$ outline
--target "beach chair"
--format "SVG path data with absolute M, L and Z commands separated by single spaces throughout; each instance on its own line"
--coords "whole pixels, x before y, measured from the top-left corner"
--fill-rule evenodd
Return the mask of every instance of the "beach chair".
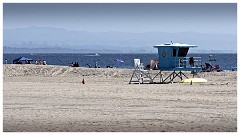
M 143 84 L 144 82 L 153 83 L 153 80 L 150 73 L 149 74 L 149 70 L 144 70 L 143 62 L 142 64 L 140 61 L 140 59 L 134 59 L 134 68 L 135 68 L 132 75 L 130 80 L 129 83 L 129 84 L 134 83 Z

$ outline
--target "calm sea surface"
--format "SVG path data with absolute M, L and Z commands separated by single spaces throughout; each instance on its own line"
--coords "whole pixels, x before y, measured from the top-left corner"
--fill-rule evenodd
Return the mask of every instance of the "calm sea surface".
M 25 57 L 30 58 L 34 60 L 33 62 L 34 64 L 36 60 L 46 60 L 48 65 L 58 65 L 67 66 L 72 62 L 77 62 L 79 63 L 81 67 L 88 67 L 87 64 L 91 65 L 94 68 L 96 61 L 98 66 L 105 68 L 106 66 L 110 66 L 118 68 L 125 68 L 132 69 L 134 68 L 133 59 L 139 58 L 144 65 L 147 65 L 151 59 L 158 59 L 158 54 L 105 54 L 99 54 L 99 56 L 94 56 L 94 54 L 67 54 L 69 53 L 63 54 L 53 54 L 55 53 L 49 54 L 40 53 L 38 54 L 8 54 L 4 53 L 3 56 L 3 61 L 4 63 L 6 58 L 8 61 L 8 63 L 12 63 L 13 60 L 20 57 Z M 217 64 L 224 70 L 231 70 L 232 67 L 237 67 L 237 55 L 236 53 L 234 54 L 211 54 L 217 60 L 211 64 L 213 65 Z M 188 54 L 188 57 L 194 56 L 195 57 L 201 57 L 201 64 L 205 65 L 204 64 L 204 63 L 209 61 L 209 56 L 210 54 Z

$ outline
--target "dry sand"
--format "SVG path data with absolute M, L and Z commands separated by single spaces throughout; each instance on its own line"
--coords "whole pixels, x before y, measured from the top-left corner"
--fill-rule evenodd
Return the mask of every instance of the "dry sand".
M 8 132 L 65 132 L 69 131 L 73 132 L 78 131 L 90 132 L 103 131 L 107 132 L 110 131 L 134 132 L 143 131 L 168 132 L 177 132 L 181 131 L 188 132 L 237 132 L 237 72 L 229 71 L 222 72 L 202 73 L 201 75 L 209 81 L 207 83 L 199 84 L 194 83 L 193 85 L 179 83 L 167 84 L 128 84 L 133 71 L 126 69 L 93 69 L 43 65 L 10 65 L 3 65 L 3 131 Z M 86 84 L 82 84 L 83 74 Z

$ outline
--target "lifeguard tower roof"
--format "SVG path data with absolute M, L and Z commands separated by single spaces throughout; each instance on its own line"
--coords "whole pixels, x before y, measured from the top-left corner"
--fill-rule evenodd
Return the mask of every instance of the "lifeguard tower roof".
M 152 46 L 155 48 L 162 47 L 185 47 L 189 48 L 190 47 L 199 47 L 196 45 L 183 44 L 179 43 L 167 43 L 163 44 L 157 45 Z

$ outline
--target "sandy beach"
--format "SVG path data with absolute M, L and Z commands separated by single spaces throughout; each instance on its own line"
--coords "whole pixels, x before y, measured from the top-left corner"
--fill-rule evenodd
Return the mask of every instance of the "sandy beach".
M 111 69 L 101 68 L 97 69 L 91 68 L 42 65 L 21 65 L 5 64 L 3 67 L 3 131 L 6 132 L 113 132 L 195 132 L 237 132 L 237 71 L 209 72 L 199 74 L 209 81 L 206 83 L 194 83 L 193 85 L 180 83 L 166 84 L 128 84 L 133 71 L 129 69 Z M 85 84 L 81 84 L 84 77 Z M 189 77 L 191 74 L 186 73 Z

